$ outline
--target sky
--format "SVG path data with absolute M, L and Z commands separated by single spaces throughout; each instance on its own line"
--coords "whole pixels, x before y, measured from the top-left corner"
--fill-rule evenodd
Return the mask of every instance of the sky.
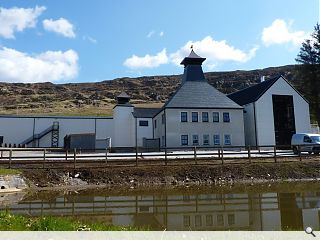
M 132 77 L 180 74 L 184 71 L 180 63 L 190 52 L 191 44 L 197 54 L 207 59 L 203 65 L 204 71 L 222 71 L 247 70 L 294 64 L 302 42 L 309 37 L 320 18 L 319 0 L 205 0 L 80 0 L 57 1 L 53 0 L 0 0 L 0 82 L 50 82 L 57 83 L 80 82 L 94 82 L 123 77 Z

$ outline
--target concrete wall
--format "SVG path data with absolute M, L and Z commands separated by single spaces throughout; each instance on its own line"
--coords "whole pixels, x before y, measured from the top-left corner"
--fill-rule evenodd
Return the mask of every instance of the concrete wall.
M 209 134 L 209 146 L 213 146 L 213 134 L 220 134 L 220 142 L 223 146 L 224 142 L 224 134 L 231 134 L 231 145 L 243 146 L 245 144 L 244 140 L 243 109 L 174 109 L 166 109 L 166 117 L 167 147 L 181 147 L 181 135 L 188 135 L 188 145 L 192 147 L 192 135 L 199 135 L 199 146 L 203 146 L 203 134 Z M 220 122 L 213 122 L 212 117 L 212 112 L 219 112 L 220 116 Z M 202 122 L 201 116 L 203 112 L 209 112 L 209 122 Z M 181 112 L 188 112 L 188 122 L 181 122 L 180 115 L 181 117 Z M 229 112 L 230 116 L 230 122 L 227 123 L 223 122 L 223 112 Z M 199 122 L 191 122 L 192 112 L 199 112 L 198 116 Z
M 121 106 L 117 105 L 113 110 L 114 126 L 114 131 L 112 143 L 112 147 L 133 147 L 136 145 L 135 142 L 135 130 L 136 132 L 135 125 L 135 119 L 132 114 L 133 110 L 134 110 L 133 106 Z
M 154 134 L 154 138 L 159 138 L 160 140 L 160 146 L 164 146 L 164 142 L 163 140 L 165 136 L 165 124 L 162 124 L 162 116 L 164 113 L 164 111 L 161 111 L 160 113 L 153 118 Z M 155 120 L 157 122 L 155 125 Z M 156 129 L 155 126 L 156 125 L 157 125 Z
M 63 147 L 64 142 L 63 141 L 64 137 L 68 134 L 89 133 L 96 133 L 96 139 L 103 140 L 109 137 L 113 137 L 113 118 L 100 118 L 88 117 L 84 118 L 80 117 L 28 117 L 8 116 L 6 117 L 0 117 L 0 135 L 4 135 L 4 143 L 19 144 L 34 134 L 38 134 L 49 127 L 52 126 L 53 122 L 59 122 L 59 147 Z M 51 132 L 50 132 L 35 143 L 34 147 L 51 147 Z M 32 147 L 33 145 L 31 144 L 28 146 Z
M 244 108 L 244 122 L 245 140 L 245 145 L 248 146 L 256 146 L 256 133 L 255 126 L 254 107 L 254 103 L 250 103 L 248 104 L 243 106 Z
M 302 132 L 310 132 L 311 130 L 310 122 L 309 105 L 283 78 L 279 78 L 256 102 L 256 116 L 258 145 L 275 145 L 275 135 L 273 110 L 272 95 L 292 95 L 293 99 L 295 119 L 296 131 L 297 133 Z
M 137 146 L 143 146 L 143 138 L 153 138 L 153 123 L 152 118 L 137 118 L 136 124 L 137 128 Z M 139 121 L 148 121 L 148 126 L 139 126 Z

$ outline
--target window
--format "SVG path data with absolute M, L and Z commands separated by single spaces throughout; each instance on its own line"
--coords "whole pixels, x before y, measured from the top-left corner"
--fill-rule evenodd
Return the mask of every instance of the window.
M 188 121 L 187 116 L 187 112 L 181 112 L 181 122 L 187 122 Z
M 154 128 L 157 128 L 157 120 L 155 120 L 154 123 Z
M 218 135 L 214 135 L 213 138 L 214 145 L 220 145 L 220 135 L 216 134 Z
M 192 122 L 198 122 L 198 112 L 192 112 Z
M 209 136 L 210 135 L 207 134 L 203 135 L 203 145 L 209 145 Z
M 213 219 L 212 215 L 206 215 L 206 226 L 212 226 L 213 224 Z
M 231 136 L 229 134 L 225 134 L 224 137 L 224 144 L 227 145 L 231 145 Z
M 201 227 L 202 226 L 202 222 L 201 215 L 196 215 L 195 218 L 195 227 Z
M 230 122 L 230 116 L 228 112 L 224 112 L 223 115 L 223 122 Z
M 166 115 L 162 114 L 162 124 L 165 124 L 165 116 Z
M 184 227 L 190 227 L 190 216 L 186 215 L 184 215 L 183 218 L 183 223 Z
M 144 120 L 140 120 L 139 122 L 139 126 L 148 126 L 148 121 Z
M 312 143 L 312 139 L 308 136 L 304 136 L 304 140 L 303 141 L 307 143 Z
M 217 217 L 217 225 L 220 226 L 224 226 L 224 216 L 222 214 L 218 214 Z
M 193 135 L 192 138 L 193 145 L 199 145 L 199 139 L 198 135 Z
M 208 122 L 209 121 L 208 116 L 208 112 L 202 112 L 202 122 Z
M 188 135 L 181 135 L 181 145 L 188 145 Z
M 219 112 L 213 112 L 213 122 L 219 122 Z
M 235 223 L 235 214 L 228 214 L 228 223 L 229 227 L 230 225 L 234 225 Z

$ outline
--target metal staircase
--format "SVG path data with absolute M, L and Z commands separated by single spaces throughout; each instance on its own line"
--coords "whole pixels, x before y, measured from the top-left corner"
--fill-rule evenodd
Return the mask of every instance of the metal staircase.
M 21 141 L 21 145 L 29 144 L 38 140 L 38 141 L 43 137 L 49 133 L 52 132 L 51 139 L 51 147 L 58 147 L 59 145 L 59 122 L 53 122 L 53 125 L 44 130 L 38 134 L 34 134 L 34 135 L 28 138 L 22 142 Z

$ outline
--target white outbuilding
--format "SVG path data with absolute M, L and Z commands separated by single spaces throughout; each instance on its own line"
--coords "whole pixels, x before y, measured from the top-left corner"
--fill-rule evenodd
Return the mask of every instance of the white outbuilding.
M 306 99 L 282 76 L 278 76 L 276 77 L 265 81 L 261 81 L 260 83 L 242 90 L 228 95 L 228 97 L 240 105 L 244 107 L 244 118 L 245 140 L 246 145 L 254 146 L 277 145 L 291 145 L 291 138 L 294 133 L 310 132 L 311 130 L 310 122 L 309 105 Z

